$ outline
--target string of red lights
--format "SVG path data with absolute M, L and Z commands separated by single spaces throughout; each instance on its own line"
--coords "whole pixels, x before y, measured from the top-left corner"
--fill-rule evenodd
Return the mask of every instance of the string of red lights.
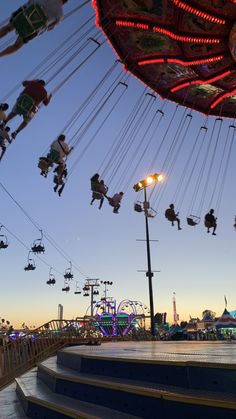
M 176 6 L 180 8 L 205 20 L 208 21 L 222 25 L 225 25 L 226 21 L 225 19 L 217 17 L 205 12 L 192 6 L 187 4 L 180 0 L 171 0 L 175 5 Z M 236 1 L 236 0 L 234 1 L 235 3 Z

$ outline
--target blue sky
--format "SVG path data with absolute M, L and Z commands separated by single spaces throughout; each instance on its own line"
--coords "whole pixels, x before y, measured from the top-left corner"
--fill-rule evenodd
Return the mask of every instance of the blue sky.
M 130 76 L 128 89 L 84 155 L 75 166 L 61 199 L 53 192 L 52 175 L 45 179 L 39 175 L 37 164 L 38 159 L 60 133 L 72 115 L 96 86 L 116 58 L 109 45 L 105 43 L 55 95 L 47 108 L 42 107 L 34 119 L 9 148 L 0 166 L 0 181 L 45 232 L 51 235 L 82 271 L 73 268 L 75 279 L 82 285 L 86 276 L 114 282 L 109 296 L 114 296 L 118 302 L 125 298 L 139 300 L 149 305 L 146 274 L 137 272 L 137 269 L 146 270 L 146 244 L 135 239 L 145 239 L 144 216 L 133 211 L 134 200 L 143 198 L 132 190 L 133 184 L 147 174 L 154 155 L 176 106 L 166 102 L 163 121 L 158 128 L 151 146 L 136 170 L 128 188 L 126 184 L 133 170 L 131 166 L 119 171 L 114 162 L 104 175 L 105 182 L 109 180 L 109 191 L 110 195 L 125 188 L 125 193 L 119 215 L 114 215 L 106 201 L 101 211 L 97 210 L 98 204 L 90 206 L 91 193 L 89 179 L 100 168 L 107 151 L 114 140 L 144 88 L 142 84 Z M 218 213 L 217 237 L 208 236 L 202 223 L 195 228 L 188 227 L 185 220 L 197 180 L 197 173 L 192 177 L 183 200 L 176 192 L 180 183 L 180 178 L 200 126 L 204 121 L 203 116 L 193 111 L 192 123 L 185 142 L 176 159 L 173 172 L 165 178 L 165 192 L 158 202 L 157 215 L 150 223 L 150 238 L 158 241 L 151 244 L 153 270 L 161 270 L 153 277 L 155 311 L 167 311 L 168 319 L 172 321 L 172 293 L 176 292 L 177 310 L 182 320 L 190 316 L 200 316 L 202 311 L 208 307 L 220 315 L 224 307 L 224 295 L 228 296 L 228 309 L 235 309 L 235 232 L 233 228 L 235 209 L 234 185 L 235 169 L 233 164 L 235 157 L 235 145 L 233 148 L 224 188 L 224 194 Z M 33 272 L 24 272 L 28 251 L 8 233 L 10 244 L 7 250 L 0 250 L 1 316 L 7 318 L 16 326 L 24 322 L 38 325 L 56 317 L 58 303 L 64 305 L 64 318 L 83 315 L 89 303 L 87 298 L 74 294 L 75 280 L 71 285 L 71 293 L 62 294 L 63 276 L 54 271 L 57 281 L 55 287 L 46 286 L 50 265 L 62 274 L 69 264 L 45 239 L 46 253 L 42 256 L 46 264 L 35 258 L 37 269 Z M 1 59 L 1 99 L 68 36 L 94 14 L 90 4 L 56 27 L 54 31 L 44 34 L 31 42 L 14 55 Z M 29 221 L 9 196 L 0 187 L 0 222 L 16 235 L 28 246 L 41 234 Z M 76 162 L 115 102 L 119 92 L 114 96 L 75 149 L 68 162 L 69 169 Z M 165 220 L 164 212 L 176 194 L 183 230 L 179 231 Z M 211 194 L 217 200 L 216 177 L 220 154 L 215 160 L 216 167 L 209 179 L 201 215 L 208 211 Z M 68 73 L 95 48 L 91 42 L 87 49 L 79 55 L 69 69 L 60 72 L 47 87 L 50 93 Z M 164 104 L 157 98 L 135 136 L 136 145 L 140 141 L 154 112 Z M 3 21 L 24 2 L 1 0 L 0 10 Z M 184 108 L 180 108 L 170 130 L 166 136 L 166 141 L 172 142 Z M 166 145 L 160 158 L 152 164 L 152 172 L 160 171 L 168 149 Z M 230 121 L 225 120 L 219 140 L 221 148 L 224 143 Z M 81 115 L 74 130 L 90 116 L 92 107 Z M 7 101 L 11 107 L 20 91 L 18 88 Z M 66 8 L 66 12 L 75 8 L 78 2 L 70 0 Z M 138 158 L 134 146 L 131 158 L 135 166 Z M 95 97 L 92 106 L 98 107 L 101 99 Z M 196 208 L 203 197 L 200 193 L 196 198 Z M 10 125 L 13 130 L 20 121 L 16 119 Z M 209 122 L 210 134 L 214 121 L 212 117 Z M 100 94 L 112 83 L 108 80 Z M 96 31 L 94 18 L 90 25 Z M 206 183 L 207 170 L 205 170 L 203 183 Z M 52 73 L 46 73 L 45 80 L 49 79 Z M 212 158 L 210 153 L 205 166 Z M 73 134 L 73 130 L 68 135 L 69 140 Z M 118 66 L 115 75 L 122 69 Z M 121 157 L 118 152 L 116 162 Z

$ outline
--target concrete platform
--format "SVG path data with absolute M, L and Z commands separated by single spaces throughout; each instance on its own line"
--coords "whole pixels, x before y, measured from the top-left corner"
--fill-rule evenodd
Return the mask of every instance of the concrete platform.
M 68 352 L 66 353 L 80 355 L 88 357 L 90 356 L 102 358 L 108 358 L 125 361 L 126 360 L 132 361 L 132 359 L 136 361 L 140 360 L 148 363 L 163 362 L 180 364 L 180 363 L 192 365 L 196 363 L 200 366 L 204 367 L 208 366 L 233 369 L 236 368 L 236 342 L 200 341 L 185 341 L 173 342 L 169 342 L 112 342 L 98 346 L 85 346 L 66 348 L 60 352 Z
M 226 342 L 124 342 L 114 343 L 110 342 L 97 346 L 84 346 L 70 347 L 59 351 L 56 357 L 52 357 L 42 363 L 35 369 L 17 379 L 17 392 L 21 405 L 15 395 L 14 385 L 0 393 L 0 419 L 11 418 L 17 419 L 26 417 L 44 419 L 62 419 L 66 418 L 105 419 L 137 418 L 150 419 L 168 419 L 173 416 L 177 419 L 236 419 L 236 343 Z

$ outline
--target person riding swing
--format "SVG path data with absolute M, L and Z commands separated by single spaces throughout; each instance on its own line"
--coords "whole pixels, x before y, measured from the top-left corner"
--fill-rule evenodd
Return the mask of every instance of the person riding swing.
M 175 213 L 174 204 L 170 204 L 169 207 L 170 208 L 167 208 L 165 212 L 165 216 L 167 219 L 167 220 L 171 222 L 172 226 L 174 226 L 174 222 L 176 221 L 178 226 L 178 230 L 181 230 L 180 223 L 180 219 L 178 217 L 179 213 Z
M 38 34 L 44 30 L 51 31 L 63 18 L 63 6 L 69 0 L 29 0 L 27 3 L 12 13 L 8 23 L 0 29 L 0 38 L 4 37 L 15 29 L 17 36 L 17 38 L 15 42 L 0 52 L 0 57 L 12 54 L 21 48 L 26 43 L 35 38 Z

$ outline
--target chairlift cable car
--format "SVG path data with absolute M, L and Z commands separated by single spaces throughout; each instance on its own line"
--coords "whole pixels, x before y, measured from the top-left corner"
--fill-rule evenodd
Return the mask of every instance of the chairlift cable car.
M 4 234 L 0 234 L 0 249 L 6 249 L 9 245 L 8 239 L 6 235 Z M 1 229 L 5 226 L 1 225 L 0 227 L 0 231 L 1 233 Z
M 64 276 L 65 280 L 69 280 L 73 279 L 74 276 L 72 272 L 72 264 L 70 260 L 69 264 L 70 262 L 70 267 L 65 270 Z
M 52 269 L 54 268 L 50 267 L 49 274 L 49 278 L 47 282 L 46 283 L 46 284 L 51 285 L 55 285 L 56 281 L 54 274 L 52 274 Z
M 43 236 L 43 232 L 44 231 L 40 230 L 41 236 L 39 239 L 36 239 L 31 247 L 31 251 L 36 254 L 40 254 L 45 252 L 45 248 L 43 242 L 42 243 Z
M 76 288 L 74 294 L 78 294 L 77 295 L 82 293 L 81 289 L 80 289 L 78 281 L 76 281 Z
M 64 281 L 64 288 L 63 286 L 62 291 L 67 293 L 68 292 L 70 291 L 70 287 L 69 286 L 68 281 L 66 278 Z
M 36 267 L 34 259 L 30 258 L 30 253 L 31 255 L 32 251 L 29 251 L 28 255 L 27 264 L 24 268 L 25 271 L 32 271 L 36 269 Z

